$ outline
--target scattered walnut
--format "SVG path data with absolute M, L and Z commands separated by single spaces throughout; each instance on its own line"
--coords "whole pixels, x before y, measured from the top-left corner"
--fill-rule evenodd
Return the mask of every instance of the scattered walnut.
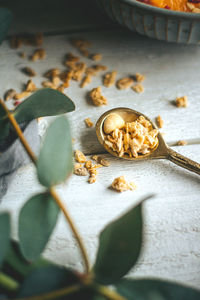
M 43 81 L 42 84 L 43 87 L 55 89 L 57 88 L 52 82 L 48 81 Z
M 93 127 L 94 124 L 93 123 L 90 118 L 86 118 L 84 121 L 87 127 L 89 128 Z
M 37 88 L 33 81 L 32 80 L 28 80 L 26 84 L 25 90 L 28 92 L 33 92 L 37 90 Z
M 60 78 L 63 82 L 63 86 L 66 88 L 69 87 L 69 83 L 72 78 L 74 72 L 72 71 L 74 70 L 69 70 L 71 71 L 63 72 L 60 74 Z
M 83 164 L 78 163 L 74 165 L 74 174 L 81 176 L 85 176 L 89 173 L 88 172 L 86 168 L 81 165 Z
M 117 72 L 115 71 L 111 71 L 113 72 L 110 72 L 106 74 L 105 75 L 103 81 L 104 86 L 109 87 L 113 85 L 115 83 L 116 77 Z
M 133 79 L 132 79 L 128 77 L 124 77 L 124 78 L 118 80 L 116 84 L 118 89 L 126 89 L 130 87 L 131 87 L 134 82 Z
M 92 54 L 91 57 L 92 60 L 96 61 L 100 61 L 102 58 L 102 54 L 98 53 L 94 54 Z
M 77 63 L 74 67 L 72 71 L 73 71 L 72 75 L 72 79 L 76 81 L 80 81 L 81 80 L 86 68 L 86 64 L 82 62 L 78 63 Z
M 49 70 L 43 75 L 46 77 L 51 79 L 52 78 L 56 76 L 59 76 L 60 74 L 60 70 L 58 68 L 54 68 Z
M 194 13 L 200 13 L 200 9 L 195 7 L 192 11 Z
M 92 101 L 95 106 L 107 105 L 107 99 L 103 96 L 101 94 L 101 87 L 96 87 L 98 88 L 94 88 L 90 93 L 90 97 Z
M 79 57 L 72 54 L 73 53 L 68 53 L 67 56 L 65 63 L 65 65 L 69 67 L 73 67 L 75 64 L 75 63 L 79 61 Z
M 187 96 L 182 96 L 184 97 L 177 97 L 176 100 L 176 106 L 180 108 L 181 107 L 187 107 L 188 105 L 188 100 Z
M 107 67 L 103 65 L 99 64 L 98 64 L 94 66 L 94 69 L 97 71 L 106 71 L 107 69 Z
M 36 75 L 36 73 L 32 68 L 28 67 L 24 67 L 22 70 L 25 74 L 31 77 L 37 76 Z
M 35 50 L 33 54 L 30 59 L 33 61 L 42 60 L 40 59 L 45 59 L 46 57 L 46 51 L 42 48 L 40 49 Z
M 164 122 L 160 115 L 159 114 L 156 118 L 156 122 L 158 126 L 158 128 L 162 128 L 164 124 Z
M 136 81 L 139 82 L 143 82 L 145 80 L 145 76 L 139 73 L 136 73 L 135 76 Z
M 88 171 L 90 175 L 89 179 L 88 180 L 89 183 L 93 183 L 96 182 L 97 171 L 97 167 L 98 168 L 103 166 L 100 164 L 92 164 L 92 162 L 90 161 L 86 161 L 85 166 Z
M 120 177 L 114 179 L 114 181 L 112 183 L 112 188 L 119 192 L 123 192 L 129 190 L 134 190 L 138 187 L 132 182 L 128 182 L 126 181 L 124 176 L 120 176 Z
M 91 83 L 92 78 L 91 75 L 86 75 L 83 80 L 80 86 L 81 86 L 81 88 L 85 87 L 87 84 Z
M 137 84 L 133 86 L 132 85 L 132 89 L 137 93 L 141 93 L 144 92 L 144 88 L 142 84 Z
M 106 167 L 110 166 L 110 162 L 106 159 L 98 155 L 93 155 L 92 158 L 94 160 L 100 164 Z
M 58 88 L 57 86 L 57 90 L 62 93 L 64 93 L 65 86 L 62 84 L 61 85 L 60 84 Z
M 16 100 L 20 100 L 20 99 L 28 97 L 30 94 L 31 93 L 27 91 L 23 91 L 23 92 L 16 94 L 15 93 L 14 99 Z
M 53 85 L 58 86 L 60 83 L 60 78 L 58 76 L 54 76 L 53 78 L 52 76 L 52 81 Z
M 177 145 L 180 146 L 184 146 L 188 144 L 187 141 L 183 140 L 179 140 L 181 141 L 178 141 Z
M 41 45 L 43 41 L 43 37 L 42 33 L 38 33 L 34 34 L 28 34 L 13 36 L 11 37 L 10 44 L 11 48 L 18 48 L 22 46 L 22 45 L 39 46 Z
M 86 47 L 90 47 L 91 45 L 92 44 L 88 41 L 83 39 L 72 39 L 71 42 L 73 46 L 77 48 Z
M 81 163 L 85 163 L 86 162 L 86 158 L 84 154 L 79 150 L 76 150 L 75 153 L 75 158 L 77 162 Z
M 16 91 L 14 89 L 10 89 L 5 93 L 4 98 L 4 100 L 7 101 L 11 99 L 13 99 L 16 94 Z

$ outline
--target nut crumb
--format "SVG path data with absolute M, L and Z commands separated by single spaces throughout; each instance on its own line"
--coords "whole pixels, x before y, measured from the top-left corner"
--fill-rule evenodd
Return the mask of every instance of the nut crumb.
M 145 80 L 145 76 L 139 73 L 136 73 L 135 76 L 136 81 L 139 82 L 143 82 Z
M 86 158 L 84 154 L 79 150 L 76 150 L 75 153 L 75 158 L 77 162 L 81 163 L 85 163 L 86 162 Z
M 58 68 L 54 68 L 49 70 L 44 74 L 44 77 L 46 77 L 50 79 L 51 79 L 56 76 L 59 76 L 60 74 L 60 70 Z
M 35 61 L 43 59 L 47 58 L 46 57 L 46 51 L 42 48 L 40 49 L 36 49 L 30 59 L 35 62 Z
M 123 192 L 129 190 L 134 190 L 138 187 L 132 182 L 128 182 L 126 181 L 124 176 L 120 176 L 120 177 L 114 179 L 114 181 L 112 183 L 112 188 L 117 191 L 119 192 Z
M 133 90 L 137 93 L 143 93 L 144 92 L 144 88 L 142 84 L 137 84 L 133 86 L 132 85 L 132 90 Z
M 93 54 L 91 55 L 91 59 L 95 61 L 100 61 L 102 58 L 102 54 L 98 53 Z
M 177 97 L 176 100 L 176 106 L 179 108 L 183 107 L 187 107 L 188 105 L 188 100 L 187 96 L 182 96 L 184 97 Z
M 60 80 L 59 76 L 56 76 L 52 77 L 52 82 L 54 86 L 58 86 L 60 84 Z
M 184 140 L 179 140 L 181 141 L 178 141 L 177 145 L 180 146 L 184 146 L 188 144 L 188 142 Z
M 96 87 L 98 88 L 94 88 L 90 93 L 90 97 L 94 105 L 97 106 L 107 105 L 107 100 L 101 93 L 101 87 Z
M 28 80 L 26 84 L 25 91 L 29 92 L 33 92 L 37 90 L 37 88 L 33 81 L 31 79 L 29 80 Z
M 89 84 L 89 82 L 90 84 L 92 79 L 91 75 L 86 75 L 83 79 L 83 80 L 80 86 L 82 87 L 80 88 L 82 88 Z
M 103 166 L 107 167 L 110 166 L 110 162 L 106 159 L 98 155 L 93 155 L 92 158 L 94 160 L 98 163 L 102 165 Z
M 74 165 L 74 174 L 81 176 L 85 176 L 89 173 L 88 172 L 86 168 L 81 165 L 83 164 L 78 163 Z
M 15 90 L 14 89 L 10 89 L 7 91 L 6 92 L 4 96 L 4 100 L 7 101 L 14 98 L 15 95 L 17 94 Z
M 84 121 L 87 127 L 89 128 L 93 127 L 94 124 L 93 123 L 90 118 L 86 118 Z
M 72 72 L 72 76 L 71 78 L 76 81 L 80 81 L 82 78 L 86 68 L 86 64 L 82 62 L 78 63 L 73 67 Z
M 24 67 L 22 70 L 25 74 L 31 77 L 37 76 L 36 75 L 36 73 L 32 68 L 28 67 Z
M 105 75 L 103 81 L 103 85 L 106 87 L 110 87 L 115 83 L 117 71 L 114 71 L 110 72 L 106 74 Z
M 52 82 L 48 81 L 43 81 L 42 84 L 43 87 L 55 89 L 57 88 Z
M 65 86 L 62 84 L 61 85 L 60 84 L 58 88 L 57 86 L 57 90 L 62 93 L 64 93 Z
M 130 87 L 131 87 L 134 82 L 133 79 L 132 79 L 128 77 L 124 77 L 124 78 L 118 80 L 116 84 L 118 89 L 126 89 Z
M 20 100 L 20 99 L 28 97 L 30 94 L 31 93 L 27 91 L 23 91 L 23 92 L 15 94 L 14 99 L 16 100 Z
M 164 124 L 164 122 L 160 115 L 159 115 L 156 117 L 156 121 L 158 128 L 162 128 Z

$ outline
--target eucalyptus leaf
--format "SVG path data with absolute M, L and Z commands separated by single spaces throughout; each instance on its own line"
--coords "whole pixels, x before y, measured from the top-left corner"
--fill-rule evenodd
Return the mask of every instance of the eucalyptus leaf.
M 0 140 L 4 139 L 7 135 L 8 137 L 9 131 L 9 121 L 6 115 L 6 113 L 2 106 L 1 105 L 0 103 Z
M 37 259 L 44 249 L 55 226 L 58 218 L 59 208 L 49 193 L 42 193 L 34 196 L 27 201 L 23 207 L 20 212 L 19 219 L 19 235 L 20 245 L 22 252 L 26 259 L 32 261 Z
M 12 20 L 13 16 L 11 12 L 11 11 L 6 8 L 2 7 L 0 7 L 0 44 L 5 37 L 8 29 Z
M 58 184 L 64 181 L 71 173 L 73 168 L 72 159 L 72 145 L 70 131 L 69 123 L 65 117 L 59 117 L 49 126 L 43 145 L 38 158 L 37 165 L 37 170 L 38 178 L 41 184 L 48 187 Z
M 49 265 L 52 265 L 52 263 L 41 257 L 39 259 L 32 263 L 29 262 L 31 261 L 26 260 L 22 254 L 19 245 L 19 243 L 15 241 L 11 241 L 11 246 L 5 257 L 3 266 L 3 270 L 8 271 L 10 275 L 11 275 L 16 278 L 14 279 L 21 280 L 26 276 L 34 269 Z
M 105 284 L 111 284 L 116 282 L 122 277 L 133 267 L 137 260 L 140 252 L 142 240 L 142 204 L 140 204 L 133 208 L 121 217 L 115 221 L 111 223 L 101 232 L 100 236 L 99 247 L 96 260 L 94 267 L 95 279 L 98 282 Z
M 40 295 L 46 293 L 52 292 L 52 291 L 64 288 L 72 285 L 79 284 L 79 280 L 78 279 L 73 272 L 64 268 L 56 266 L 47 266 L 49 267 L 45 267 L 35 270 L 28 275 L 24 281 L 21 287 L 19 292 L 18 297 L 26 297 Z M 66 299 L 64 296 L 63 297 L 55 298 L 58 299 Z
M 39 117 L 48 116 L 50 116 L 62 114 L 73 111 L 75 108 L 75 106 L 71 99 L 62 93 L 56 90 L 48 88 L 46 88 L 38 91 L 33 94 L 20 104 L 17 107 L 14 112 L 14 116 L 19 124 L 25 121 L 30 121 Z
M 10 217 L 8 213 L 1 213 L 0 216 L 0 267 L 6 255 L 7 250 L 8 252 L 10 241 Z
M 195 290 L 191 288 L 183 287 L 183 286 L 165 281 L 151 279 L 133 280 L 128 280 L 124 279 L 119 282 L 116 286 L 118 292 L 128 300 L 200 300 L 200 291 Z

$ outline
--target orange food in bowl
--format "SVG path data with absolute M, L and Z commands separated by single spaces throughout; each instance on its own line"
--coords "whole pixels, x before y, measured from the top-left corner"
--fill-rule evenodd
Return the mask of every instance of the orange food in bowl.
M 187 12 L 196 12 L 196 13 L 200 12 L 200 0 L 138 0 L 141 2 L 162 8 L 171 10 Z

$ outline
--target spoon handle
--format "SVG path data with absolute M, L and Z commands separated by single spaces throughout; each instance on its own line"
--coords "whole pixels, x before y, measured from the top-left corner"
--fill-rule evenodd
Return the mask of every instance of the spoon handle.
M 180 166 L 198 174 L 199 176 L 200 174 L 200 164 L 180 154 L 176 152 L 170 148 L 168 148 L 168 156 L 167 158 L 174 163 Z

